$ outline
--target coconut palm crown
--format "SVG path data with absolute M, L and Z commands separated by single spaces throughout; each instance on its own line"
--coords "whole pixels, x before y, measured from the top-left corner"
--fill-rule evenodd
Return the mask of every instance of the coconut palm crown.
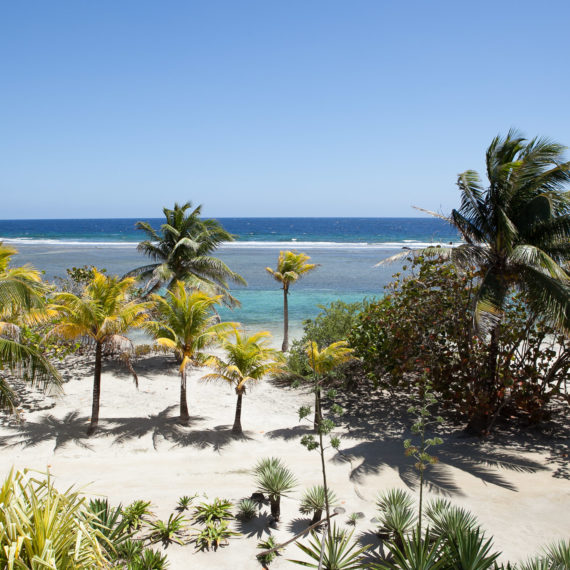
M 214 369 L 213 373 L 205 375 L 202 379 L 221 381 L 233 386 L 237 395 L 237 400 L 235 416 L 232 432 L 237 435 L 243 435 L 241 423 L 242 399 L 248 385 L 261 381 L 267 374 L 274 373 L 282 369 L 283 361 L 281 354 L 268 346 L 270 333 L 266 331 L 259 332 L 249 336 L 236 328 L 223 337 L 222 344 L 225 354 L 225 359 L 213 356 L 206 361 L 206 365 Z
M 570 257 L 570 194 L 563 189 L 570 180 L 570 162 L 563 162 L 564 147 L 543 138 L 536 138 L 527 142 L 518 132 L 511 130 L 505 138 L 495 137 L 486 153 L 486 163 L 489 185 L 485 189 L 479 175 L 470 169 L 458 176 L 458 186 L 461 192 L 461 206 L 451 212 L 451 220 L 466 242 L 452 251 L 452 259 L 463 265 L 474 265 L 480 267 L 483 273 L 475 314 L 477 326 L 485 328 L 486 322 L 492 327 L 500 317 L 503 306 L 513 286 L 522 291 L 532 309 L 549 315 L 555 323 L 568 327 L 570 323 L 570 280 L 566 265 Z
M 290 286 L 298 280 L 304 275 L 318 267 L 318 265 L 309 263 L 310 257 L 306 254 L 293 251 L 280 251 L 276 270 L 266 266 L 266 270 L 277 282 L 281 283 L 284 296 L 284 338 L 282 346 L 282 352 L 287 351 L 289 346 L 288 337 L 288 296 Z
M 170 350 L 175 354 L 180 362 L 179 370 L 181 379 L 180 402 L 180 420 L 181 424 L 188 424 L 189 418 L 186 391 L 186 379 L 188 367 L 203 367 L 210 356 L 206 351 L 220 341 L 221 334 L 235 327 L 237 323 L 225 322 L 219 323 L 217 316 L 214 312 L 214 307 L 222 301 L 222 295 L 211 296 L 200 291 L 192 290 L 182 281 L 176 281 L 164 297 L 153 293 L 151 298 L 154 305 L 153 311 L 155 319 L 145 324 L 146 330 L 152 334 L 156 340 L 157 344 Z
M 153 293 L 165 285 L 170 290 L 176 281 L 184 281 L 194 288 L 210 294 L 222 294 L 224 303 L 233 306 L 240 304 L 229 292 L 229 282 L 245 285 L 245 280 L 219 259 L 211 255 L 222 242 L 234 241 L 234 236 L 225 230 L 216 220 L 200 218 L 202 205 L 192 209 L 192 204 L 188 202 L 182 205 L 175 204 L 173 209 L 164 208 L 165 222 L 157 232 L 148 222 L 139 221 L 135 226 L 147 235 L 148 239 L 140 242 L 137 249 L 155 262 L 129 271 L 126 276 L 133 276 L 146 281 L 145 290 L 147 294 Z
M 30 266 L 10 267 L 11 259 L 18 251 L 0 243 L 0 406 L 12 409 L 14 405 L 14 394 L 8 381 L 1 373 L 7 371 L 20 376 L 43 388 L 50 386 L 58 387 L 62 381 L 58 372 L 38 348 L 20 342 L 20 328 L 17 323 L 35 321 L 39 312 L 43 312 L 44 304 L 43 295 L 45 289 L 39 272 Z
M 138 328 L 147 320 L 150 304 L 130 299 L 129 295 L 135 282 L 133 278 L 119 278 L 115 276 L 108 276 L 94 269 L 92 280 L 87 283 L 80 296 L 67 292 L 57 293 L 50 308 L 58 314 L 58 320 L 51 333 L 66 339 L 81 339 L 90 344 L 95 344 L 95 361 L 92 412 L 88 435 L 94 434 L 98 427 L 101 384 L 102 355 L 104 347 L 125 355 L 132 347 L 132 342 L 124 335 L 132 328 Z M 137 378 L 131 367 L 136 383 Z

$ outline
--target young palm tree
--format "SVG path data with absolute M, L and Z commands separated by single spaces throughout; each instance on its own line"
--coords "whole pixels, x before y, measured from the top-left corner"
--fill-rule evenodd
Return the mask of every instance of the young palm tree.
M 280 459 L 274 457 L 261 459 L 258 463 L 253 471 L 256 476 L 257 490 L 268 495 L 270 502 L 271 515 L 277 523 L 280 518 L 280 498 L 296 487 L 297 481 L 294 475 L 283 463 Z
M 222 301 L 222 295 L 211 296 L 199 291 L 190 291 L 183 281 L 176 281 L 164 297 L 154 294 L 152 298 L 156 320 L 147 322 L 145 327 L 154 337 L 158 344 L 173 351 L 181 363 L 179 368 L 181 380 L 180 397 L 180 421 L 183 425 L 187 425 L 189 418 L 186 390 L 187 369 L 191 366 L 196 367 L 204 366 L 208 356 L 204 351 L 220 341 L 220 334 L 234 327 L 236 323 L 218 323 L 213 308 Z
M 0 243 L 0 368 L 19 375 L 44 388 L 50 385 L 59 386 L 61 381 L 59 374 L 53 366 L 37 348 L 20 342 L 20 330 L 18 323 L 34 317 L 43 310 L 45 289 L 38 271 L 29 266 L 17 267 L 10 267 L 11 258 L 18 251 Z M 0 375 L 0 407 L 14 408 L 14 394 L 7 380 Z
M 129 300 L 129 294 L 134 284 L 134 278 L 109 277 L 94 269 L 92 280 L 86 284 L 80 296 L 67 292 L 57 293 L 54 297 L 54 303 L 50 306 L 59 316 L 52 333 L 66 339 L 81 339 L 95 345 L 95 360 L 92 411 L 88 435 L 92 435 L 98 429 L 101 385 L 102 354 L 105 347 L 125 353 L 132 345 L 130 340 L 124 335 L 129 329 L 140 327 L 148 318 L 147 310 L 151 304 Z
M 210 219 L 201 220 L 200 216 L 202 206 L 191 209 L 193 205 L 189 202 L 181 206 L 176 203 L 173 209 L 163 208 L 166 221 L 158 232 L 147 222 L 137 222 L 136 227 L 147 235 L 148 239 L 139 243 L 138 250 L 155 262 L 130 271 L 126 276 L 134 276 L 147 281 L 145 289 L 147 293 L 154 293 L 163 286 L 172 289 L 176 281 L 184 281 L 194 288 L 210 294 L 221 294 L 226 304 L 232 306 L 237 304 L 237 300 L 230 295 L 228 282 L 246 285 L 245 280 L 238 274 L 234 272 L 224 263 L 211 255 L 221 243 L 234 240 L 234 236 L 227 232 L 217 221 Z
M 233 386 L 237 395 L 237 401 L 234 422 L 232 432 L 236 435 L 243 435 L 241 423 L 242 398 L 246 391 L 247 386 L 263 379 L 267 374 L 276 372 L 282 368 L 282 358 L 278 352 L 268 347 L 268 338 L 272 335 L 265 331 L 248 336 L 242 331 L 235 329 L 222 339 L 222 345 L 226 356 L 225 361 L 213 355 L 206 361 L 206 365 L 212 367 L 216 372 L 205 375 L 202 379 L 209 380 L 220 380 Z
M 284 338 L 282 346 L 282 352 L 286 352 L 289 346 L 288 335 L 288 296 L 290 286 L 307 273 L 315 269 L 319 265 L 308 263 L 310 257 L 306 254 L 293 251 L 280 251 L 276 270 L 267 267 L 266 270 L 277 282 L 281 283 L 284 296 Z

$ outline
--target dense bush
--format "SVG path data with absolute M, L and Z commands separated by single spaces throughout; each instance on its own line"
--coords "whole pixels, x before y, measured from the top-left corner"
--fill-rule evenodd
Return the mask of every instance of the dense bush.
M 408 260 L 411 275 L 396 274 L 383 299 L 368 304 L 358 317 L 358 322 L 349 335 L 349 341 L 369 375 L 385 388 L 410 392 L 425 376 L 429 379 L 443 406 L 455 410 L 465 419 L 483 411 L 490 419 L 502 412 L 521 412 L 533 423 L 545 417 L 552 397 L 561 395 L 570 370 L 570 339 L 551 328 L 541 316 L 530 314 L 521 296 L 512 296 L 507 304 L 499 331 L 498 374 L 489 398 L 488 385 L 489 355 L 488 340 L 474 334 L 472 308 L 479 277 L 475 271 L 460 272 L 440 256 L 419 256 Z

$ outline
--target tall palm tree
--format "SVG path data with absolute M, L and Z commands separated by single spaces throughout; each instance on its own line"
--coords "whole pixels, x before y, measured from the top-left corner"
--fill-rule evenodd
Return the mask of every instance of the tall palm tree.
M 101 386 L 102 356 L 104 347 L 125 354 L 132 346 L 131 342 L 124 334 L 132 328 L 139 328 L 147 320 L 150 304 L 129 299 L 129 294 L 136 281 L 132 278 L 119 278 L 115 276 L 107 276 L 94 269 L 92 279 L 87 283 L 80 296 L 67 292 L 56 293 L 51 309 L 58 314 L 58 319 L 51 334 L 67 339 L 81 339 L 95 346 L 95 362 L 91 421 L 87 432 L 90 436 L 98 429 Z M 136 382 L 136 376 L 131 368 Z
M 58 387 L 61 382 L 59 373 L 37 347 L 20 342 L 20 328 L 17 323 L 28 320 L 30 314 L 36 314 L 43 309 L 45 288 L 38 271 L 27 265 L 20 267 L 10 267 L 11 259 L 18 251 L 0 243 L 0 372 L 5 370 L 18 375 L 43 388 L 50 386 Z M 7 379 L 0 375 L 0 407 L 13 408 L 14 402 L 14 394 Z
M 241 423 L 242 398 L 246 391 L 247 386 L 263 379 L 267 374 L 279 371 L 282 367 L 282 359 L 280 353 L 269 347 L 268 342 L 269 332 L 264 331 L 248 336 L 242 331 L 234 329 L 222 339 L 222 346 L 225 352 L 225 360 L 218 357 L 213 356 L 206 361 L 206 365 L 211 367 L 216 371 L 206 375 L 202 379 L 209 380 L 217 380 L 228 383 L 236 389 L 237 401 L 232 433 L 236 435 L 243 435 Z
M 138 250 L 155 262 L 135 269 L 126 274 L 147 281 L 145 288 L 147 293 L 153 293 L 164 286 L 171 290 L 176 281 L 185 281 L 188 285 L 211 295 L 221 293 L 225 304 L 233 306 L 239 303 L 229 292 L 229 282 L 245 285 L 245 280 L 212 254 L 221 243 L 234 240 L 234 236 L 227 232 L 216 220 L 200 218 L 202 205 L 192 209 L 191 202 L 180 205 L 176 203 L 173 209 L 163 208 L 166 220 L 158 232 L 147 222 L 138 221 L 136 227 L 144 232 L 149 238 L 138 244 Z
M 266 270 L 277 282 L 281 283 L 284 296 L 284 337 L 281 351 L 286 352 L 289 346 L 288 335 L 288 296 L 290 286 L 307 273 L 315 269 L 319 265 L 308 263 L 310 256 L 294 251 L 280 251 L 276 270 L 267 267 Z
M 173 351 L 181 363 L 179 369 L 181 381 L 180 394 L 180 424 L 188 425 L 189 417 L 187 398 L 187 367 L 202 367 L 210 355 L 206 354 L 206 350 L 219 342 L 221 333 L 225 332 L 237 325 L 237 323 L 217 322 L 217 317 L 214 312 L 214 307 L 222 301 L 222 295 L 211 296 L 200 291 L 191 290 L 181 281 L 176 281 L 164 298 L 156 294 L 152 295 L 153 309 L 157 319 L 146 323 L 145 327 L 154 337 L 158 344 Z
M 459 175 L 458 184 L 461 194 L 461 206 L 451 212 L 449 220 L 458 230 L 466 242 L 448 252 L 452 260 L 460 265 L 479 267 L 481 272 L 481 283 L 477 294 L 474 321 L 476 329 L 489 335 L 489 360 L 480 395 L 482 407 L 489 410 L 482 415 L 487 417 L 495 406 L 498 370 L 499 330 L 505 304 L 513 290 L 521 291 L 534 314 L 547 314 L 555 325 L 570 331 L 570 274 L 568 270 L 570 255 L 570 193 L 563 190 L 570 179 L 570 163 L 563 159 L 564 147 L 543 138 L 535 138 L 527 142 L 517 131 L 511 130 L 505 138 L 495 137 L 486 152 L 486 165 L 488 184 L 486 189 L 477 171 L 469 170 Z M 488 417 L 473 418 L 470 428 L 477 431 L 483 429 Z

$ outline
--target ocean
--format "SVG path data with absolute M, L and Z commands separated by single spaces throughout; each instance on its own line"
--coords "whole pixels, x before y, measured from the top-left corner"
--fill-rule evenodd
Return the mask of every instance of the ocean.
M 291 336 L 300 336 L 303 320 L 315 317 L 320 307 L 338 299 L 348 302 L 381 296 L 393 273 L 399 270 L 399 264 L 376 266 L 378 262 L 406 248 L 417 248 L 432 244 L 458 243 L 458 233 L 443 220 L 432 218 L 218 218 L 224 228 L 236 236 L 236 241 L 220 246 L 217 256 L 248 281 L 248 287 L 235 287 L 232 292 L 242 303 L 241 308 L 221 311 L 223 318 L 241 322 L 249 330 L 270 330 L 278 340 L 282 333 L 282 290 L 265 270 L 266 266 L 275 267 L 280 249 L 291 249 L 306 252 L 319 267 L 292 286 L 289 301 Z M 0 240 L 17 248 L 19 252 L 13 263 L 17 265 L 28 263 L 43 271 L 47 280 L 65 276 L 67 267 L 91 265 L 106 269 L 109 273 L 121 275 L 148 262 L 135 247 L 145 236 L 135 228 L 136 219 L 68 219 L 64 220 L 0 220 Z M 158 230 L 164 219 L 145 219 Z

